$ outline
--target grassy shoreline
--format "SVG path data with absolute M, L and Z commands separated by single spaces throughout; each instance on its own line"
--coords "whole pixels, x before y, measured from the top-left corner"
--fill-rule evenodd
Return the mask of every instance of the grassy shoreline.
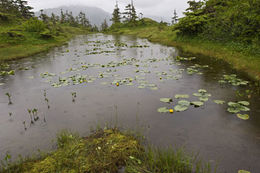
M 26 40 L 24 41 L 19 41 L 15 44 L 6 42 L 7 41 L 2 41 L 2 43 L 0 43 L 0 62 L 18 59 L 28 57 L 39 53 L 48 51 L 52 48 L 57 47 L 63 45 L 73 37 L 76 35 L 81 34 L 85 34 L 89 32 L 85 30 L 84 29 L 66 26 L 67 27 L 63 27 L 64 33 L 62 33 L 62 35 L 49 39 L 44 39 L 40 38 L 33 33 L 26 33 L 22 32 L 25 36 Z M 14 28 L 18 26 L 13 26 Z
M 166 150 L 156 149 L 149 147 L 145 147 L 140 137 L 136 137 L 130 132 L 123 132 L 114 127 L 110 129 L 99 129 L 97 130 L 87 137 L 82 138 L 75 134 L 65 131 L 61 133 L 57 136 L 57 149 L 49 154 L 44 154 L 39 158 L 23 160 L 17 163 L 11 164 L 8 163 L 8 158 L 6 164 L 2 164 L 2 170 L 0 166 L 0 173 L 16 172 L 23 173 L 50 173 L 58 172 L 83 173 L 87 172 L 92 173 L 106 173 L 104 172 L 115 173 L 121 172 L 128 173 L 162 173 L 160 172 L 169 173 L 189 173 L 193 172 L 200 173 L 209 173 L 213 171 L 209 163 L 204 164 L 197 156 L 189 156 L 182 150 L 164 149 Z
M 249 75 L 247 76 L 253 80 L 260 81 L 260 55 L 256 53 L 243 52 L 237 49 L 237 47 L 233 47 L 231 45 L 209 41 L 202 40 L 190 38 L 183 38 L 177 37 L 176 32 L 173 32 L 171 27 L 165 27 L 161 28 L 157 26 L 149 26 L 145 27 L 125 28 L 113 29 L 105 33 L 113 34 L 117 34 L 134 35 L 141 38 L 145 38 L 152 42 L 157 42 L 169 46 L 173 46 L 179 48 L 184 52 L 188 52 L 194 54 L 198 54 L 215 58 L 223 60 L 228 63 L 237 70 L 245 72 L 245 73 Z

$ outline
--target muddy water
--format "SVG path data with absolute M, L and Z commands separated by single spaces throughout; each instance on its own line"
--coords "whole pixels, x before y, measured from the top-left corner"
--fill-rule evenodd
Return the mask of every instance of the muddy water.
M 210 161 L 213 165 L 218 163 L 220 172 L 237 172 L 240 168 L 253 172 L 260 172 L 260 103 L 259 88 L 253 86 L 253 82 L 248 86 L 233 86 L 228 84 L 222 85 L 218 82 L 224 74 L 231 74 L 236 73 L 230 66 L 222 62 L 206 57 L 199 57 L 191 61 L 176 61 L 176 55 L 189 57 L 193 55 L 183 54 L 174 48 L 151 43 L 145 40 L 133 37 L 96 34 L 97 35 L 80 36 L 70 41 L 67 45 L 43 54 L 20 60 L 10 62 L 10 68 L 16 71 L 15 76 L 0 76 L 0 158 L 3 159 L 7 151 L 15 158 L 20 154 L 25 156 L 37 153 L 38 149 L 48 151 L 54 148 L 56 133 L 63 129 L 70 129 L 78 132 L 82 135 L 87 135 L 92 127 L 96 127 L 96 125 L 113 124 L 133 129 L 140 128 L 144 129 L 143 133 L 153 145 L 162 146 L 183 146 L 190 152 L 199 152 L 202 158 Z M 178 101 L 174 99 L 174 103 L 169 104 L 160 102 L 160 98 L 167 97 L 173 97 L 177 94 L 187 94 L 191 97 L 185 100 L 194 101 L 198 99 L 192 95 L 199 89 L 205 89 L 212 95 L 203 107 L 195 108 L 191 106 L 185 112 L 163 113 L 158 113 L 157 109 L 161 107 L 174 108 Z M 246 121 L 240 119 L 234 114 L 227 112 L 227 104 L 218 105 L 212 101 L 218 99 L 228 102 L 246 100 L 250 102 L 250 119 Z M 27 109 L 37 109 L 36 116 L 40 118 L 32 124 Z M 201 73 L 187 74 L 187 68 L 195 64 L 201 65 L 196 69 Z M 11 100 L 14 104 L 8 105 L 7 92 L 11 94 Z M 241 73 L 237 77 L 247 80 Z M 202 65 L 209 66 L 202 69 Z M 238 92 L 244 94 L 239 96 Z

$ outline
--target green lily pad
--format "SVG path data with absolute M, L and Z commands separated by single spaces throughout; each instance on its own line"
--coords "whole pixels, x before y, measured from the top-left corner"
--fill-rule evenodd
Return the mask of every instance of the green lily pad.
M 190 105 L 194 105 L 195 107 L 199 107 L 204 105 L 204 102 L 199 101 L 195 101 L 190 103 L 192 104 Z
M 201 93 L 207 93 L 207 90 L 203 89 L 199 89 L 198 92 Z
M 251 173 L 251 172 L 244 170 L 239 170 L 238 173 Z
M 184 111 L 188 109 L 188 106 L 176 105 L 174 108 L 174 109 L 176 112 L 180 112 Z
M 231 113 L 238 113 L 242 111 L 249 111 L 251 110 L 247 107 L 238 102 L 239 103 L 232 102 L 228 102 L 228 105 L 229 107 L 227 111 Z M 243 104 L 248 104 L 246 102 Z
M 203 96 L 198 99 L 203 102 L 207 102 L 209 100 L 208 97 Z
M 189 98 L 189 95 L 185 94 L 184 95 L 178 94 L 176 94 L 175 97 L 176 99 L 185 98 Z
M 178 100 L 178 105 L 187 106 L 191 105 L 190 104 L 190 102 L 186 100 L 180 100 L 179 102 Z
M 249 106 L 251 104 L 247 101 L 239 101 L 238 103 L 244 106 Z
M 160 98 L 160 101 L 165 103 L 169 103 L 174 101 L 170 98 Z
M 247 114 L 237 114 L 237 117 L 243 120 L 248 120 L 249 119 L 249 115 Z
M 221 105 L 225 103 L 225 101 L 221 100 L 215 100 L 213 101 L 217 104 L 221 104 Z
M 168 113 L 169 111 L 169 109 L 165 107 L 160 107 L 162 108 L 158 108 L 157 111 L 160 113 Z

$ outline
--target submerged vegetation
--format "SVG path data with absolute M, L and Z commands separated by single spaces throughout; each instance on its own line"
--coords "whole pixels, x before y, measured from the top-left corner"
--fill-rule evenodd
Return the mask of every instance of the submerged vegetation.
M 199 173 L 210 173 L 214 168 L 208 163 L 203 163 L 196 155 L 194 156 L 189 155 L 183 151 L 183 149 L 176 150 L 168 149 L 156 149 L 152 147 L 145 147 L 144 142 L 140 137 L 136 137 L 131 134 L 132 133 L 119 131 L 116 127 L 112 129 L 99 129 L 97 130 L 87 137 L 82 138 L 75 134 L 65 131 L 59 134 L 57 138 L 57 150 L 47 154 L 42 154 L 39 158 L 22 160 L 14 164 L 9 163 L 11 156 L 9 155 L 5 162 L 2 162 L 2 166 L 0 170 L 1 173 L 9 173 L 7 172 L 20 173 L 48 173 L 61 172 L 65 173 L 69 172 L 86 173 L 84 172 L 97 173 L 106 173 L 104 172 L 115 173 L 121 172 L 130 173 L 162 173 L 160 172 L 169 173 L 190 173 L 194 172 Z

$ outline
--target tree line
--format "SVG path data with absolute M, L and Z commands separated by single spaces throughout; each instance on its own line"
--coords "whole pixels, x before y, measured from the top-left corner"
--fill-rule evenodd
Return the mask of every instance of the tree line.
M 180 31 L 179 35 L 198 36 L 207 39 L 221 41 L 230 41 L 242 42 L 248 44 L 260 44 L 260 0 L 205 0 L 201 1 L 190 0 L 188 2 L 189 6 L 184 13 L 185 17 L 181 18 L 177 24 L 174 29 Z

